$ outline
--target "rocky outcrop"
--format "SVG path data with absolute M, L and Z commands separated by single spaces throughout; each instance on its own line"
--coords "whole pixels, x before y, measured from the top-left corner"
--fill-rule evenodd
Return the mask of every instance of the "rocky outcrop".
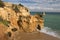
M 39 17 L 43 15 L 32 15 L 34 16 L 30 15 L 30 16 L 25 17 L 27 16 L 23 16 L 19 17 L 18 24 L 20 29 L 21 28 L 24 30 L 22 31 L 29 32 L 33 32 L 37 30 L 37 29 L 41 30 L 42 29 L 44 25 L 44 21 L 42 17 Z
M 44 27 L 44 23 L 43 14 L 42 15 L 38 14 L 40 15 L 35 14 L 37 15 L 31 15 L 28 9 L 29 8 L 27 8 L 20 4 L 13 4 L 6 2 L 8 3 L 4 2 L 3 2 L 0 0 L 0 16 L 3 20 L 3 21 L 7 23 L 7 27 L 7 29 L 5 33 L 7 33 L 11 38 L 11 33 L 12 35 L 13 36 L 15 32 L 19 31 L 20 32 L 34 32 L 38 30 L 36 29 L 40 30 Z M 10 22 L 8 23 L 6 22 Z M 4 21 L 5 20 L 7 21 Z

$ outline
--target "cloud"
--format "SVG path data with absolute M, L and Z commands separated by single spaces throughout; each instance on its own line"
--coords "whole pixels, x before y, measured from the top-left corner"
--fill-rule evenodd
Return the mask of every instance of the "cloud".
M 60 0 L 4 0 L 4 1 L 16 3 L 20 3 L 24 5 L 30 9 L 30 10 L 37 11 L 41 11 L 39 10 L 46 11 L 60 11 Z

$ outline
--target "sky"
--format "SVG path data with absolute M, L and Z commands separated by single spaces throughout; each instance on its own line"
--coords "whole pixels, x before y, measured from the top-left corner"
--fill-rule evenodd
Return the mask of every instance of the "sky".
M 20 3 L 30 9 L 30 11 L 40 11 L 53 12 L 60 12 L 60 0 L 3 0 L 3 1 L 15 3 Z

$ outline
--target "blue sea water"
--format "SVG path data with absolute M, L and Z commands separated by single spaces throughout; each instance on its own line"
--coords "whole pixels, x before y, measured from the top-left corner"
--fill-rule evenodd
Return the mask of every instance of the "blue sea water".
M 47 26 L 53 29 L 54 30 L 60 30 L 60 14 L 57 13 L 53 14 L 52 13 L 50 14 L 47 13 L 44 18 L 45 20 L 45 26 Z
M 45 26 L 43 30 L 41 31 L 43 32 L 50 35 L 57 37 L 59 37 L 60 39 L 60 12 L 46 12 L 46 15 L 44 17 L 45 23 L 44 21 L 44 26 Z M 31 12 L 32 16 L 33 15 L 36 13 L 41 14 L 43 12 Z

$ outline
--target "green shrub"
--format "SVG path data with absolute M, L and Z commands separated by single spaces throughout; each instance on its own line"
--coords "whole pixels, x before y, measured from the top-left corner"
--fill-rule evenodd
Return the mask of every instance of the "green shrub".
M 4 7 L 4 3 L 0 0 L 0 7 Z
M 17 6 L 18 5 L 13 5 L 14 8 L 13 9 L 16 13 L 20 12 Z
M 8 25 L 10 22 L 11 21 L 3 20 L 1 16 L 0 17 L 0 23 L 2 23 L 7 26 L 8 26 Z
M 18 5 L 23 7 L 25 7 L 21 4 Z

